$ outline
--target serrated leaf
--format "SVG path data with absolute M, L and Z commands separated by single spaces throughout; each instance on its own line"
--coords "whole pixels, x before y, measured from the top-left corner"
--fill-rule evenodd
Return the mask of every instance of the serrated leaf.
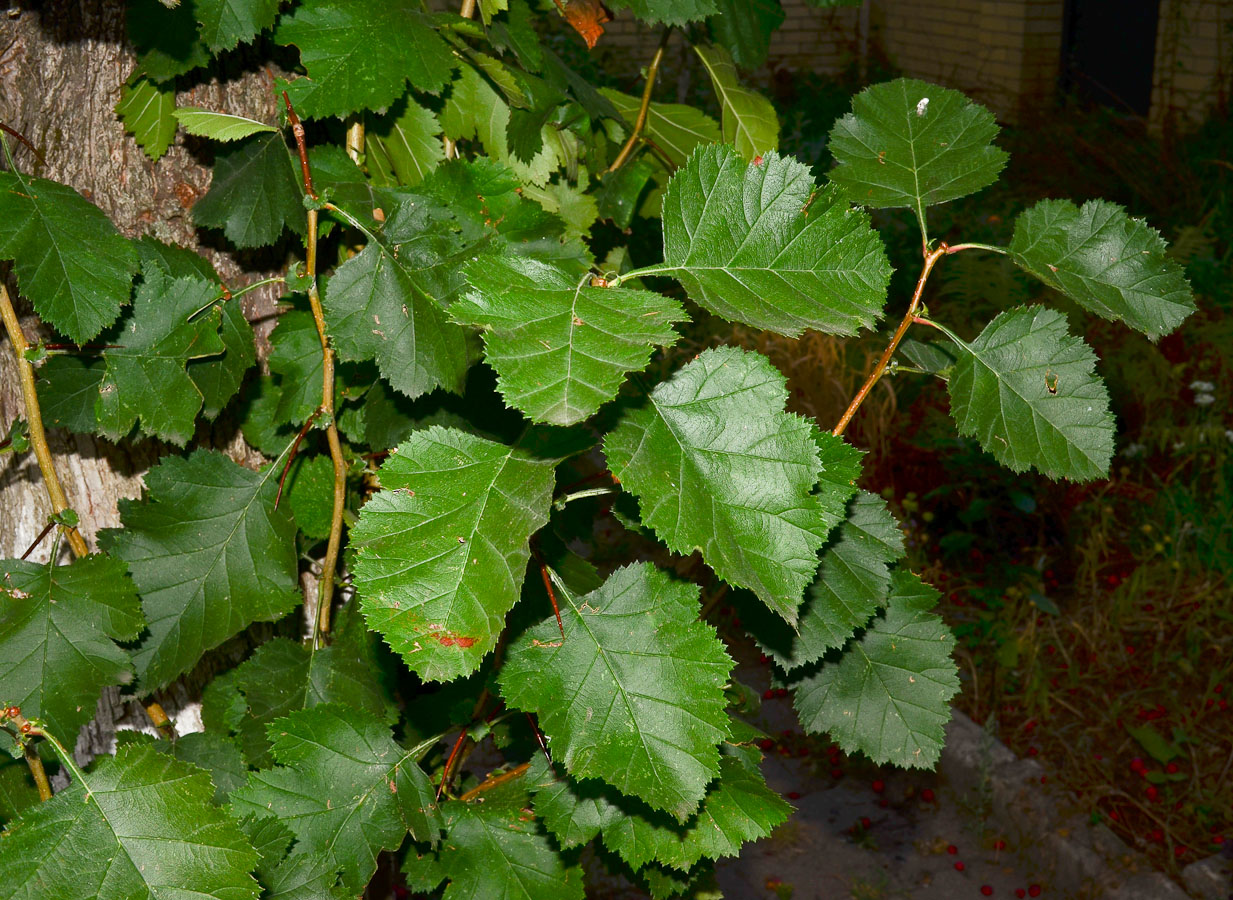
M 190 360 L 186 371 L 203 397 L 202 416 L 213 421 L 238 392 L 247 374 L 257 362 L 253 328 L 246 318 L 239 300 L 231 300 L 221 304 L 221 323 L 218 334 L 224 348 L 221 357 Z
M 193 0 L 193 6 L 200 29 L 201 40 L 215 53 L 232 49 L 242 42 L 248 42 L 262 31 L 273 26 L 283 0 Z
M 885 615 L 877 617 L 861 637 L 850 644 L 838 660 L 830 662 L 795 686 L 794 703 L 803 726 L 810 733 L 828 732 L 847 754 L 860 750 L 876 764 L 888 763 L 907 768 L 931 768 L 939 758 L 945 737 L 944 727 L 951 717 L 949 701 L 959 690 L 958 671 L 951 654 L 956 640 L 940 617 L 930 611 L 939 594 L 908 571 L 897 570 Z
M 719 123 L 695 107 L 682 104 L 660 103 L 653 102 L 649 105 L 644 134 L 653 141 L 677 167 L 684 166 L 694 149 L 701 144 L 719 143 L 722 139 Z M 622 116 L 632 122 L 635 118 L 641 102 L 640 98 L 608 88 L 601 88 L 600 93 L 611 101 Z
M 728 347 L 705 351 L 653 390 L 643 407 L 629 411 L 605 439 L 604 451 L 613 474 L 639 499 L 643 519 L 673 551 L 687 555 L 697 549 L 719 576 L 735 586 L 750 587 L 766 605 L 793 624 L 803 595 L 818 566 L 817 554 L 830 528 L 826 508 L 811 493 L 822 469 L 811 423 L 783 411 L 787 396 L 784 377 L 762 355 Z
M 612 0 L 611 6 L 616 9 L 630 9 L 634 16 L 648 23 L 660 23 L 668 25 L 683 25 L 689 22 L 701 20 L 715 13 L 717 9 L 714 0 Z
M 368 169 L 378 183 L 395 183 L 407 186 L 417 185 L 444 160 L 444 147 L 440 138 L 441 126 L 435 114 L 416 103 L 409 97 L 405 97 L 389 114 L 372 120 L 364 130 Z
M 655 167 L 643 158 L 635 158 L 621 167 L 618 171 L 605 174 L 602 178 L 603 187 L 596 197 L 597 212 L 600 217 L 610 219 L 619 229 L 629 228 L 639 207 L 639 200 L 644 190 L 656 173 Z
M 904 555 L 902 532 L 883 499 L 864 491 L 858 493 L 846 520 L 841 524 L 824 550 L 817 580 L 811 585 L 795 629 L 774 618 L 749 623 L 761 646 L 786 671 L 817 661 L 830 650 L 842 647 L 857 629 L 865 626 L 889 595 L 891 583 L 890 565 Z
M 40 803 L 41 799 L 30 775 L 28 765 L 25 761 L 11 758 L 6 753 L 0 756 L 0 827 L 15 818 L 24 810 Z
M 417 90 L 435 93 L 444 86 L 457 63 L 448 46 L 440 37 L 418 2 L 411 0 L 307 0 L 280 20 L 274 39 L 281 45 L 296 45 L 309 78 L 292 81 L 287 89 L 300 116 L 315 118 L 344 115 L 364 109 L 379 109 L 389 106 L 403 94 L 408 81 Z
M 328 857 L 292 854 L 271 873 L 268 880 L 268 892 L 263 895 L 263 900 L 353 900 L 356 896 L 355 890 L 340 884 L 340 873 L 337 865 Z
M 469 360 L 464 330 L 449 320 L 444 301 L 430 294 L 433 275 L 428 270 L 448 259 L 447 252 L 457 249 L 443 212 L 437 212 L 421 198 L 406 201 L 390 214 L 386 229 L 374 237 L 360 253 L 343 263 L 327 281 L 322 299 L 331 338 L 342 360 L 375 359 L 379 370 L 394 388 L 412 399 L 438 387 L 461 394 Z
M 174 88 L 157 85 L 142 76 L 128 82 L 121 88 L 121 98 L 115 109 L 125 128 L 150 159 L 156 161 L 164 155 L 174 139 L 176 128 Z
M 298 528 L 305 536 L 322 541 L 328 537 L 332 523 L 334 468 L 329 456 L 322 454 L 299 456 L 293 465 L 293 469 L 289 474 L 286 488 L 287 496 Z
M 923 342 L 908 338 L 900 344 L 899 350 L 910 363 L 926 372 L 948 378 L 956 360 L 956 355 L 952 346 L 942 341 Z
M 952 413 L 961 435 L 975 436 L 985 450 L 1016 473 L 1034 467 L 1052 479 L 1089 480 L 1106 476 L 1112 455 L 1114 424 L 1104 383 L 1094 372 L 1097 357 L 1081 339 L 1068 334 L 1064 315 L 1056 311 L 1035 305 L 1002 312 L 969 345 L 956 341 L 959 356 L 948 384 Z
M 697 586 L 675 582 L 669 575 L 644 562 L 616 570 L 600 588 L 578 599 L 567 594 L 557 597 L 566 637 L 561 638 L 553 615 L 508 643 L 506 660 L 499 674 L 500 691 L 509 706 L 534 712 L 555 756 L 576 779 L 597 778 L 683 821 L 695 812 L 708 784 L 718 772 L 718 744 L 727 734 L 726 700 L 722 691 L 732 664 L 711 626 L 698 620 Z
M 218 335 L 221 311 L 210 304 L 219 297 L 219 286 L 195 277 L 171 279 L 158 268 L 146 268 L 143 272 L 132 307 L 121 320 L 115 339 L 118 346 L 108 346 L 102 353 L 105 365 L 96 406 L 99 432 L 115 441 L 123 438 L 137 425 L 141 432 L 183 447 L 192 436 L 204 397 L 185 369 L 190 359 L 221 354 L 225 348 Z
M 793 808 L 777 794 L 768 788 L 760 772 L 742 765 L 738 760 L 728 757 L 721 760 L 718 780 L 712 784 L 696 817 L 684 826 L 659 817 L 636 814 L 622 816 L 603 829 L 603 843 L 636 869 L 653 860 L 681 871 L 687 871 L 701 860 L 737 856 L 744 842 L 769 836 L 772 830 L 786 820 Z
M 301 310 L 295 310 L 281 315 L 270 339 L 272 349 L 268 362 L 271 371 L 281 377 L 280 392 L 274 413 L 274 423 L 298 425 L 306 421 L 321 405 L 322 397 L 324 364 L 319 334 L 311 314 Z M 340 352 L 341 359 L 349 358 Z
M 554 460 L 537 458 L 523 450 L 436 425 L 413 434 L 392 453 L 379 472 L 383 489 L 368 501 L 350 535 L 350 546 L 356 550 L 355 583 L 365 618 L 416 673 L 426 680 L 451 680 L 471 673 L 494 647 L 507 614 L 519 598 L 528 558 L 530 536 L 546 523 L 554 480 Z
M 736 65 L 748 69 L 758 68 L 766 62 L 772 35 L 784 22 L 785 14 L 779 0 L 715 0 L 718 12 L 707 20 L 714 40 L 728 49 Z
M 252 773 L 246 786 L 232 793 L 232 806 L 238 814 L 276 814 L 297 836 L 291 856 L 319 855 L 341 869 L 343 885 L 361 891 L 376 870 L 377 852 L 397 849 L 408 831 L 419 841 L 432 841 L 442 825 L 432 786 L 416 760 L 425 748 L 404 749 L 392 740 L 389 727 L 367 713 L 341 704 L 325 704 L 293 713 L 275 722 L 270 728 L 274 755 L 281 765 Z
M 193 896 L 221 900 L 257 900 L 260 886 L 249 874 L 259 859 L 243 833 L 229 817 L 211 804 L 214 789 L 206 772 L 158 752 L 150 745 L 134 745 L 120 749 L 115 758 L 104 757 L 87 777 L 87 786 L 75 783 L 46 802 L 28 810 L 5 832 L 0 860 L 0 898 L 114 900 L 178 896 L 191 884 Z
M 142 502 L 120 500 L 122 528 L 99 533 L 103 547 L 126 563 L 140 593 L 150 630 L 133 657 L 143 687 L 155 690 L 192 668 L 201 655 L 255 621 L 274 621 L 300 603 L 293 524 L 285 508 L 273 509 L 280 466 L 273 465 L 258 473 L 242 467 L 220 452 L 198 449 L 186 458 L 166 457 L 145 475 L 146 496 Z
M 190 763 L 209 772 L 215 789 L 213 801 L 219 805 L 225 804 L 230 792 L 240 787 L 247 781 L 248 768 L 239 747 L 233 741 L 211 732 L 196 732 L 179 735 L 174 742 L 159 740 L 154 743 L 155 748 L 181 761 Z
M 515 257 L 485 258 L 468 265 L 465 272 L 472 289 L 450 308 L 455 321 L 483 326 L 487 361 L 498 373 L 497 387 L 508 404 L 522 411 L 533 421 L 565 426 L 585 420 L 615 395 L 628 372 L 646 368 L 654 346 L 670 346 L 679 337 L 671 325 L 687 318 L 679 303 L 649 291 L 595 287 L 570 276 L 558 268 L 531 259 Z
M 852 112 L 839 119 L 831 129 L 829 147 L 838 165 L 828 173 L 831 181 L 842 186 L 854 202 L 873 207 L 912 207 L 923 227 L 925 207 L 972 194 L 993 183 L 1009 158 L 1006 152 L 990 143 L 999 130 L 992 113 L 958 92 L 913 79 L 902 78 L 869 87 L 853 98 Z
M 210 55 L 199 38 L 193 2 L 183 2 L 172 9 L 157 0 L 129 0 L 125 18 L 128 34 L 138 54 L 137 73 L 146 75 L 155 82 L 161 83 L 209 63 Z
M 37 389 L 45 425 L 49 427 L 64 428 L 76 433 L 92 433 L 97 426 L 95 406 L 99 396 L 98 392 L 104 373 L 104 364 L 99 359 L 89 360 L 71 355 L 55 355 L 46 360 L 37 370 Z
M 126 684 L 132 679 L 132 666 L 127 653 L 113 642 L 135 640 L 145 623 L 136 590 L 120 561 L 93 554 L 66 565 L 37 564 L 18 560 L 0 560 L 0 702 L 19 706 L 27 717 L 45 719 L 51 730 L 73 744 L 82 726 L 92 718 L 103 686 Z
M 118 233 L 106 215 L 72 188 L 57 182 L 0 171 L 0 260 L 13 260 L 19 290 L 29 299 L 40 317 L 76 343 L 85 343 L 114 322 L 130 296 L 132 280 L 137 268 L 137 254 L 132 244 Z
M 748 161 L 777 148 L 779 137 L 779 121 L 773 106 L 765 96 L 740 84 L 736 68 L 729 53 L 723 47 L 696 45 L 695 49 L 709 74 L 721 108 L 721 131 L 723 141 L 734 145 L 738 153 Z
M 274 126 L 243 116 L 213 111 L 197 107 L 181 107 L 175 110 L 175 119 L 187 133 L 224 142 L 239 140 L 257 133 L 279 131 Z
M 1088 201 L 1081 208 L 1066 200 L 1043 200 L 1019 216 L 1009 250 L 1016 263 L 1052 288 L 1065 294 L 1088 310 L 1109 320 L 1122 321 L 1154 340 L 1173 331 L 1196 307 L 1183 267 L 1165 256 L 1168 247 L 1157 232 L 1140 219 L 1132 219 L 1119 205 L 1103 200 Z
M 251 814 L 239 818 L 238 823 L 260 858 L 256 868 L 257 877 L 265 885 L 286 855 L 294 840 L 294 835 L 286 825 L 274 816 Z
M 575 866 L 566 868 L 560 855 L 529 812 L 529 799 L 520 778 L 485 791 L 480 802 L 451 801 L 443 806 L 447 834 L 439 854 L 439 866 L 449 880 L 443 900 L 498 897 L 508 900 L 580 900 L 584 895 L 581 870 Z
M 602 829 L 617 824 L 627 813 L 612 800 L 613 790 L 596 780 L 578 782 L 548 763 L 541 754 L 532 757 L 524 779 L 534 798 L 533 805 L 535 813 L 564 849 L 584 845 L 599 835 Z
M 233 727 L 250 763 L 256 765 L 268 765 L 268 726 L 278 719 L 297 711 L 329 703 L 342 704 L 384 720 L 390 720 L 391 707 L 378 680 L 373 645 L 374 637 L 366 630 L 356 604 L 348 604 L 336 612 L 331 643 L 327 646 L 314 647 L 282 638 L 274 638 L 258 648 L 248 660 L 234 670 L 234 685 L 246 705 Z
M 723 318 L 797 337 L 806 328 L 847 336 L 870 326 L 880 317 L 891 272 L 881 240 L 864 213 L 850 208 L 833 187 L 817 188 L 806 166 L 791 158 L 768 152 L 759 165 L 746 164 L 729 146 L 713 145 L 696 150 L 685 167 L 673 176 L 663 202 L 665 263 L 660 270 L 677 278 L 694 300 Z
M 301 201 L 302 189 L 299 171 L 295 168 L 281 132 L 254 137 L 234 146 L 220 149 L 217 154 L 210 189 L 192 207 L 193 222 L 200 227 L 221 228 L 228 240 L 241 249 L 270 245 L 279 240 L 285 225 L 302 234 L 305 228 L 305 212 Z

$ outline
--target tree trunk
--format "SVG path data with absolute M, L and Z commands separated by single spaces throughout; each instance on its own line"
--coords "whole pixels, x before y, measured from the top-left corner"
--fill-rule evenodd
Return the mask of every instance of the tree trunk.
M 153 164 L 124 130 L 114 111 L 122 86 L 136 62 L 125 32 L 125 0 L 48 0 L 31 9 L 17 7 L 0 18 L 0 121 L 23 134 L 41 153 L 43 161 L 9 138 L 16 163 L 24 172 L 66 183 L 97 204 L 124 234 L 133 237 L 148 234 L 203 251 L 228 283 L 236 283 L 242 268 L 230 258 L 200 247 L 188 210 L 209 186 L 209 171 L 180 137 L 163 158 Z M 150 442 L 121 446 L 92 437 L 52 431 L 49 439 L 70 506 L 80 515 L 82 535 L 93 550 L 98 529 L 119 525 L 117 499 L 140 496 L 142 473 L 152 465 L 161 449 Z M 20 556 L 45 526 L 50 507 L 33 454 L 0 456 L 0 559 Z M 178 94 L 178 105 L 197 105 L 273 121 L 276 109 L 265 72 L 248 71 L 227 81 L 198 84 Z M 109 749 L 116 724 L 126 713 L 115 689 L 106 691 L 96 720 L 83 730 L 77 754 L 84 758 Z M 0 435 L 24 412 L 10 342 L 0 338 Z M 245 311 L 251 318 L 271 314 L 277 291 L 261 289 L 245 294 Z M 257 457 L 237 439 L 228 448 L 238 461 L 252 463 Z M 46 561 L 51 542 L 45 540 L 30 558 Z M 28 336 L 38 335 L 40 326 L 33 318 L 23 318 Z M 143 713 L 128 711 L 134 722 L 147 725 Z M 10 276 L 10 295 L 17 296 Z

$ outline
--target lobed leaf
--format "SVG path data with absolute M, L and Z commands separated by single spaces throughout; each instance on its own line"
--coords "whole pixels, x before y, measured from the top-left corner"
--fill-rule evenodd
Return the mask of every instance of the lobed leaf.
M 191 6 L 200 25 L 199 33 L 202 40 L 213 53 L 234 48 L 239 44 L 249 42 L 261 32 L 273 26 L 283 0 L 192 0 Z
M 565 426 L 585 420 L 614 396 L 628 373 L 646 368 L 654 346 L 670 346 L 678 337 L 671 325 L 686 318 L 678 302 L 648 291 L 590 286 L 588 278 L 580 281 L 558 268 L 527 257 L 483 258 L 465 267 L 471 290 L 449 310 L 455 321 L 482 326 L 487 361 L 498 373 L 497 387 L 508 404 L 524 412 L 533 421 Z
M 128 653 L 113 642 L 136 640 L 144 625 L 140 601 L 121 561 L 93 554 L 64 565 L 40 564 L 19 560 L 0 560 L 0 702 L 19 706 L 27 717 L 44 719 L 52 731 L 74 744 L 81 728 L 92 718 L 104 686 L 127 684 L 132 678 L 132 665 Z
M 664 201 L 664 271 L 678 278 L 692 299 L 723 318 L 797 337 L 806 328 L 837 334 L 853 334 L 861 327 L 871 327 L 882 312 L 891 272 L 882 243 L 865 213 L 851 209 L 834 188 L 817 189 L 807 167 L 791 158 L 768 152 L 760 164 L 748 165 L 729 147 L 718 145 L 699 148 L 671 180 Z
M 386 115 L 371 121 L 365 131 L 366 157 L 369 170 L 376 182 L 413 186 L 419 183 L 445 159 L 444 146 L 440 139 L 441 127 L 436 115 L 405 96 L 398 106 Z
M 647 562 L 617 569 L 600 588 L 582 597 L 557 596 L 565 637 L 561 639 L 554 615 L 509 642 L 499 678 L 501 692 L 508 706 L 534 712 L 554 754 L 576 779 L 596 778 L 683 821 L 695 812 L 708 784 L 718 773 L 718 743 L 728 734 L 723 688 L 732 664 L 711 626 L 698 620 L 697 586 L 679 583 Z
M 238 825 L 210 802 L 215 791 L 206 772 L 161 753 L 146 743 L 121 748 L 115 757 L 102 757 L 83 785 L 75 782 L 50 800 L 26 810 L 2 837 L 4 850 L 0 855 L 0 898 L 110 900 L 143 900 L 184 895 L 185 885 L 191 885 L 193 896 L 218 900 L 257 900 L 261 889 L 249 873 L 259 858 Z
M 274 34 L 278 44 L 297 46 L 309 78 L 296 79 L 286 87 L 299 114 L 311 118 L 341 116 L 364 109 L 376 110 L 392 105 L 403 93 L 408 80 L 415 89 L 435 94 L 444 86 L 456 64 L 449 47 L 439 36 L 420 4 L 411 0 L 307 0 L 282 18 Z
M 134 654 L 134 664 L 143 686 L 150 691 L 161 687 L 193 667 L 201 655 L 256 621 L 274 621 L 299 604 L 294 524 L 286 510 L 273 508 L 280 466 L 274 464 L 258 474 L 239 465 L 220 452 L 198 449 L 186 458 L 166 457 L 145 475 L 146 497 L 140 502 L 121 500 L 119 505 L 124 528 L 101 531 L 100 544 L 126 563 L 140 594 L 148 623 L 148 633 Z
M 852 112 L 839 119 L 831 130 L 829 148 L 838 164 L 829 174 L 830 180 L 843 187 L 853 202 L 874 207 L 911 207 L 924 227 L 924 208 L 974 193 L 994 182 L 1009 156 L 990 142 L 999 133 L 993 114 L 958 92 L 913 79 L 902 78 L 869 87 L 853 98 Z
M 829 662 L 796 685 L 794 703 L 803 726 L 810 733 L 828 732 L 846 753 L 861 751 L 877 764 L 887 763 L 910 768 L 928 768 L 937 763 L 945 738 L 944 727 L 950 718 L 949 700 L 959 691 L 957 668 L 950 654 L 956 640 L 940 617 L 930 611 L 939 594 L 908 571 L 896 570 L 885 615 L 877 617 L 861 637 L 851 643 L 837 660 Z
M 604 449 L 610 468 L 624 487 L 639 498 L 643 519 L 673 551 L 687 555 L 699 549 L 706 563 L 731 585 L 751 588 L 761 601 L 789 622 L 794 624 L 803 593 L 818 567 L 817 553 L 842 506 L 832 510 L 811 493 L 822 469 L 812 423 L 783 411 L 787 396 L 784 377 L 762 355 L 733 348 L 718 348 L 705 351 L 653 390 L 642 407 L 628 411 L 605 439 Z
M 423 680 L 449 680 L 469 674 L 494 647 L 508 612 L 518 600 L 530 552 L 528 540 L 547 520 L 553 485 L 555 460 L 538 458 L 516 446 L 507 446 L 456 430 L 436 426 L 414 433 L 393 451 L 379 472 L 382 489 L 367 502 L 349 538 L 356 552 L 355 583 L 366 620 Z
M 766 63 L 772 36 L 785 21 L 786 15 L 779 0 L 714 0 L 719 11 L 707 21 L 714 40 L 729 51 L 736 65 L 746 69 L 755 69 Z
M 286 225 L 301 234 L 306 227 L 300 176 L 280 132 L 251 138 L 217 152 L 210 188 L 192 207 L 193 222 L 200 227 L 221 228 L 228 240 L 240 248 L 266 246 L 277 242 Z
M 281 765 L 251 773 L 247 785 L 232 793 L 232 806 L 239 815 L 274 813 L 297 837 L 291 856 L 319 857 L 342 872 L 342 883 L 354 892 L 362 890 L 376 870 L 378 852 L 398 849 L 409 830 L 416 840 L 434 841 L 441 827 L 441 817 L 434 798 L 433 786 L 416 761 L 426 748 L 404 749 L 392 740 L 389 728 L 367 713 L 339 704 L 326 704 L 292 713 L 270 727 L 274 755 Z
M 77 344 L 88 342 L 116 320 L 130 296 L 132 281 L 138 267 L 137 254 L 131 242 L 119 234 L 105 214 L 71 187 L 41 178 L 26 178 L 12 172 L 0 171 L 0 260 L 12 260 L 19 289 L 28 298 L 41 318 Z
M 1069 296 L 1084 308 L 1104 318 L 1124 322 L 1154 340 L 1172 331 L 1197 308 L 1182 266 L 1166 257 L 1166 245 L 1159 234 L 1142 220 L 1131 218 L 1119 205 L 1103 200 L 1088 201 L 1081 208 L 1066 200 L 1043 200 L 1019 216 L 1009 250 L 1016 263 L 1052 288 Z
M 616 9 L 628 8 L 638 18 L 645 22 L 679 26 L 694 21 L 699 21 L 717 12 L 715 0 L 612 0 L 611 6 Z
M 976 437 L 983 449 L 1017 473 L 1033 466 L 1052 479 L 1089 480 L 1106 476 L 1112 455 L 1114 424 L 1104 383 L 1094 372 L 1096 356 L 1082 340 L 1067 333 L 1065 316 L 1054 310 L 1038 306 L 1009 310 L 998 315 L 970 345 L 956 341 L 959 356 L 948 383 L 952 413 L 960 434 Z
M 176 128 L 175 107 L 175 93 L 173 87 L 158 85 L 144 77 L 138 77 L 125 83 L 121 90 L 121 98 L 115 109 L 125 128 L 150 159 L 156 161 L 164 155 L 174 140 Z

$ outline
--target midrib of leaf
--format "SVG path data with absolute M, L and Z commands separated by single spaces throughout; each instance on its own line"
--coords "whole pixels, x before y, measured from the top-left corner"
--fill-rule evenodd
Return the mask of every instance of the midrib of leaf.
M 338 827 L 334 832 L 325 851 L 332 854 L 334 846 L 346 826 L 357 813 L 367 800 L 380 787 L 384 787 L 388 790 L 388 782 L 397 768 L 417 752 L 413 749 L 404 753 L 395 764 L 383 770 L 381 776 L 372 783 L 364 793 L 357 798 Z M 366 768 L 370 763 L 336 751 L 314 741 L 314 745 L 331 754 L 335 754 Z
M 507 869 L 515 878 L 526 896 L 535 896 L 535 892 L 531 891 L 521 876 L 520 870 L 525 869 L 540 874 L 537 870 L 521 863 L 516 859 L 511 858 L 509 854 L 504 851 L 499 836 L 494 837 L 492 828 L 483 816 L 470 816 L 477 820 L 483 829 L 485 840 L 489 843 L 492 850 L 502 859 L 506 862 Z
M 737 126 L 738 134 L 744 134 L 747 143 L 754 144 L 744 122 L 744 118 L 737 113 L 735 105 L 731 101 L 728 88 L 716 77 L 714 69 L 704 54 L 699 54 L 715 87 L 721 95 L 722 103 L 722 112 L 731 109 L 733 118 Z M 722 133 L 722 120 L 721 122 L 721 135 Z
M 40 204 L 38 194 L 33 191 L 27 181 L 23 179 L 20 173 L 15 169 L 11 172 L 24 189 L 24 194 L 38 213 L 38 222 L 41 230 L 45 236 L 49 247 L 55 250 L 54 256 L 56 263 L 73 299 L 74 305 L 73 316 L 76 325 L 80 317 L 76 307 L 79 301 L 78 293 L 63 262 L 63 255 L 60 251 L 59 245 L 55 240 L 51 230 L 47 226 L 47 217 Z M 34 281 L 46 262 L 53 254 L 45 253 L 31 281 Z

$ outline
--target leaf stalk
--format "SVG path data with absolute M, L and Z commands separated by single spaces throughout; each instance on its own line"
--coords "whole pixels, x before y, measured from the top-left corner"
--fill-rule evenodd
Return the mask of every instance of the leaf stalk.
M 628 160 L 641 137 L 647 122 L 653 89 L 672 29 L 668 27 L 663 31 L 655 53 L 647 70 L 646 81 L 639 109 L 631 132 L 614 161 L 606 171 L 607 175 L 619 170 Z

